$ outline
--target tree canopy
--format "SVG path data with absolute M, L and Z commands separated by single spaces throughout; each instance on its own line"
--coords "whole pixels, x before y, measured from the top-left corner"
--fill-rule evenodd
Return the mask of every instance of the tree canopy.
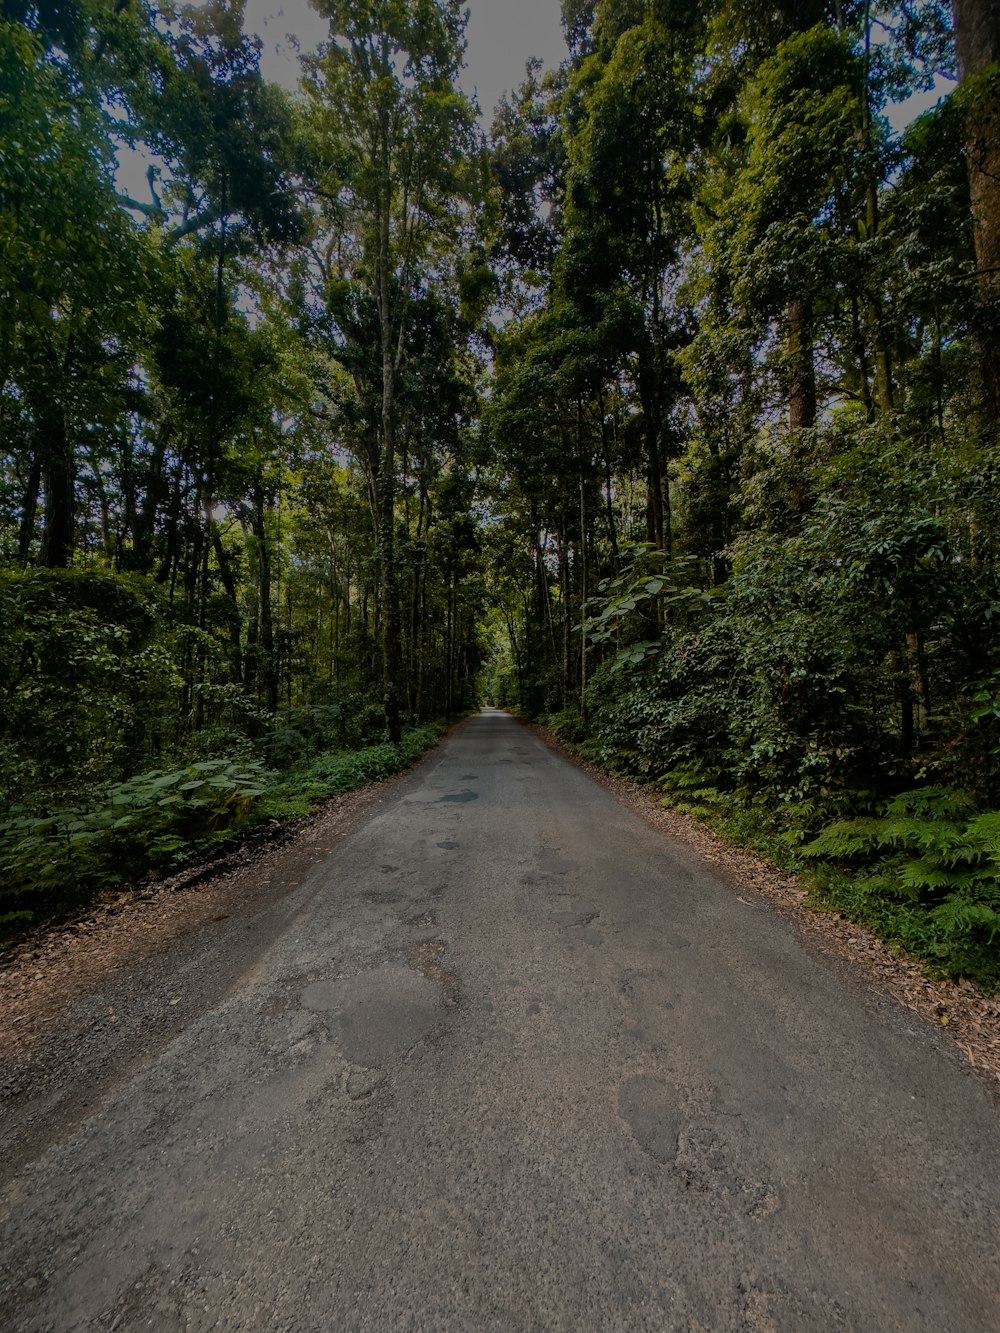
M 1000 32 L 993 0 L 748 5 L 742 0 L 563 0 L 567 57 L 557 70 L 532 61 L 485 133 L 461 85 L 466 36 L 460 0 L 314 0 L 328 30 L 292 94 L 267 82 L 239 0 L 180 7 L 151 0 L 52 0 L 6 6 L 0 26 L 0 786 L 18 820 L 45 820 L 174 766 L 227 763 L 236 807 L 254 800 L 254 774 L 291 768 L 318 749 L 401 742 L 408 728 L 492 701 L 544 718 L 607 765 L 645 777 L 792 848 L 813 845 L 833 819 L 883 821 L 891 801 L 945 823 L 955 791 L 979 814 L 1000 805 L 997 530 L 1000 274 Z M 996 852 L 955 835 L 953 860 L 901 838 L 866 844 L 875 877 L 907 872 L 909 890 L 866 889 L 889 930 L 926 930 L 948 965 L 982 972 L 1000 927 Z M 901 129 L 892 109 L 915 90 L 944 89 L 938 105 Z M 836 863 L 829 891 L 856 905 L 857 867 Z M 145 190 L 121 189 L 124 161 L 146 163 Z

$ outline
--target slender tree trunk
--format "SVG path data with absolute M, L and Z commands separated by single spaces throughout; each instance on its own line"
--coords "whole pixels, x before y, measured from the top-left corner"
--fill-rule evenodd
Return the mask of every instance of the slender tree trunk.
M 212 537 L 212 546 L 215 554 L 221 580 L 229 603 L 231 660 L 230 667 L 232 680 L 238 684 L 242 675 L 241 646 L 242 630 L 237 583 L 232 565 L 232 558 L 225 548 L 220 535 L 213 522 L 210 518 Z
M 875 420 L 875 404 L 871 390 L 868 354 L 860 316 L 858 297 L 852 297 L 851 303 L 852 325 L 856 354 L 858 358 L 858 366 L 862 401 L 864 405 L 867 424 L 872 424 Z
M 35 530 L 36 519 L 41 482 L 42 471 L 40 455 L 36 452 L 32 457 L 23 497 L 18 538 L 18 560 L 22 566 L 27 565 Z
M 817 410 L 817 398 L 811 308 L 807 301 L 797 299 L 790 302 L 786 309 L 787 338 L 789 427 L 793 432 L 810 428 L 815 425 Z
M 104 480 L 100 468 L 100 462 L 94 450 L 90 449 L 87 454 L 94 480 L 94 487 L 96 491 L 101 520 L 101 537 L 105 555 L 109 563 L 113 562 L 115 544 L 112 529 L 111 508 Z
M 652 366 L 648 364 L 639 368 L 638 381 L 639 395 L 643 416 L 643 429 L 646 451 L 645 465 L 646 497 L 646 540 L 658 549 L 663 549 L 663 510 L 660 459 L 660 432 L 658 393 L 653 382 L 655 377 Z
M 161 427 L 157 432 L 150 465 L 146 492 L 141 506 L 134 519 L 132 565 L 140 572 L 148 572 L 152 565 L 152 546 L 157 516 L 167 497 L 167 489 L 164 464 L 167 440 L 167 431 Z
M 587 723 L 587 702 L 586 695 L 588 680 L 588 659 L 587 636 L 583 627 L 587 613 L 586 608 L 589 594 L 588 581 L 587 536 L 587 510 L 584 478 L 581 474 L 580 484 L 581 566 L 581 610 L 580 614 L 581 624 L 580 636 L 581 640 L 580 663 L 580 711 L 584 727 Z
M 985 426 L 995 428 L 1000 422 L 1000 67 L 1000 0 L 953 0 L 959 73 L 964 84 L 982 75 L 982 87 L 975 88 L 966 112 L 965 139 L 979 285 L 981 366 L 982 370 Z
M 272 578 L 270 554 L 266 530 L 266 514 L 263 493 L 259 490 L 254 496 L 252 528 L 257 543 L 258 571 L 260 680 L 262 685 L 266 709 L 273 714 L 278 710 L 278 679 L 275 660 L 272 602 Z
M 398 680 L 400 669 L 400 616 L 395 561 L 394 520 L 395 498 L 395 446 L 394 399 L 396 356 L 393 334 L 390 281 L 391 177 L 389 154 L 389 130 L 387 114 L 382 112 L 381 143 L 378 257 L 378 300 L 381 340 L 382 373 L 380 507 L 378 515 L 384 702 L 389 741 L 397 745 L 401 739 L 400 705 Z
M 75 469 L 65 415 L 59 404 L 52 404 L 42 421 L 42 481 L 44 493 L 44 528 L 42 546 L 42 563 L 48 568 L 65 568 L 70 564 L 74 543 L 75 486 Z
M 570 638 L 571 621 L 570 610 L 570 579 L 568 553 L 564 523 L 561 520 L 557 538 L 560 588 L 562 638 L 562 650 L 561 673 L 562 682 L 561 705 L 563 709 L 567 708 L 571 684 L 571 663 Z
M 862 148 L 866 156 L 866 239 L 870 245 L 875 242 L 880 227 L 878 187 L 872 164 L 874 160 L 871 133 L 872 120 L 870 79 L 872 12 L 871 0 L 866 0 L 864 8 L 864 84 L 862 98 Z M 880 285 L 872 293 L 869 307 L 874 351 L 876 394 L 880 412 L 884 418 L 890 417 L 894 409 L 894 390 L 891 352 L 887 341 Z
M 620 570 L 620 558 L 613 504 L 613 487 L 612 464 L 607 427 L 603 387 L 599 391 L 599 406 L 606 503 L 606 513 L 609 538 L 615 571 Z

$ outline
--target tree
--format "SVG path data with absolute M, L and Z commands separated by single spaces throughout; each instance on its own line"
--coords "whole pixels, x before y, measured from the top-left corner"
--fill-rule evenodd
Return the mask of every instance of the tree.
M 677 395 L 675 353 L 687 340 L 684 316 L 674 298 L 681 251 L 690 234 L 696 100 L 689 94 L 698 18 L 689 8 L 638 4 L 617 8 L 598 5 L 596 16 L 597 51 L 580 64 L 566 102 L 576 123 L 568 145 L 566 233 L 559 275 L 568 295 L 595 320 L 605 319 L 607 310 L 627 311 L 645 439 L 648 500 L 648 539 L 669 552 L 672 542 L 669 458 L 673 450 L 673 416 Z M 610 321 L 622 328 L 620 314 Z
M 318 212 L 317 278 L 328 306 L 332 337 L 345 347 L 358 393 L 358 448 L 368 476 L 377 518 L 383 676 L 386 716 L 391 740 L 400 739 L 401 631 L 395 544 L 398 444 L 398 392 L 408 353 L 414 311 L 435 281 L 447 275 L 455 242 L 476 180 L 472 107 L 456 86 L 463 51 L 464 15 L 457 0 L 321 0 L 318 9 L 330 21 L 330 41 L 308 68 L 306 87 L 311 103 L 310 126 Z
M 996 0 L 954 0 L 957 57 L 962 84 L 962 102 L 965 115 L 965 146 L 970 189 L 980 296 L 982 365 L 985 416 L 990 429 L 1000 424 L 1000 3 Z
M 113 160 L 99 99 L 80 88 L 71 69 L 45 49 L 39 37 L 17 23 L 0 23 L 0 144 L 0 380 L 18 432 L 27 438 L 19 547 L 22 560 L 29 554 L 40 494 L 44 509 L 42 560 L 53 568 L 70 563 L 75 537 L 77 475 L 86 438 L 121 411 L 131 375 L 130 349 L 146 323 L 149 257 L 136 230 L 118 206 L 113 185 Z

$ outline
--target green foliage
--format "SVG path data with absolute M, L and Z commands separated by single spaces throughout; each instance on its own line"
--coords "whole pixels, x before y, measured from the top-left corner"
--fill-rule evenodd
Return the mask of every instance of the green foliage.
M 353 752 L 335 752 L 323 755 L 272 785 L 260 801 L 255 812 L 255 819 L 298 817 L 307 813 L 314 803 L 367 784 L 393 776 L 409 766 L 438 741 L 445 728 L 439 725 L 415 728 L 405 731 L 400 745 L 384 743 Z
M 544 715 L 541 719 L 542 724 L 559 739 L 569 744 L 576 744 L 584 738 L 586 732 L 580 712 L 577 708 L 572 707 L 553 714 Z
M 158 589 L 142 579 L 87 570 L 0 571 L 0 792 L 5 804 L 51 797 L 77 799 L 111 776 L 119 775 L 163 739 L 157 728 L 157 715 L 181 685 L 175 646 L 163 621 L 164 611 Z
M 966 792 L 937 787 L 904 792 L 885 803 L 877 816 L 830 823 L 800 851 L 813 861 L 833 863 L 834 868 L 819 875 L 817 894 L 823 902 L 853 911 L 949 976 L 968 977 L 987 989 L 1000 989 L 1000 812 L 975 813 L 975 805 Z
M 267 786 L 268 775 L 260 764 L 239 760 L 205 760 L 171 772 L 152 770 L 105 790 L 99 803 L 88 807 L 62 807 L 42 817 L 12 811 L 13 817 L 0 824 L 0 871 L 4 887 L 0 899 L 0 931 L 32 920 L 86 898 L 103 886 L 179 865 L 213 837 L 240 827 Z

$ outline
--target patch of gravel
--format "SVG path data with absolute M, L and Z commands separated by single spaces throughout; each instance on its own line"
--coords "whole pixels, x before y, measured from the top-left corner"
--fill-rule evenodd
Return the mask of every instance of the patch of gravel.
M 925 1020 L 945 1030 L 972 1067 L 991 1080 L 1000 1080 L 1000 999 L 983 995 L 970 981 L 930 980 L 922 963 L 884 941 L 866 927 L 852 922 L 838 913 L 819 911 L 808 906 L 802 881 L 746 850 L 732 847 L 693 816 L 661 806 L 657 795 L 637 781 L 609 775 L 537 724 L 525 724 L 541 741 L 588 774 L 657 830 L 686 844 L 719 869 L 738 894 L 741 887 L 763 896 L 802 931 L 817 948 L 863 969 L 871 982 Z

